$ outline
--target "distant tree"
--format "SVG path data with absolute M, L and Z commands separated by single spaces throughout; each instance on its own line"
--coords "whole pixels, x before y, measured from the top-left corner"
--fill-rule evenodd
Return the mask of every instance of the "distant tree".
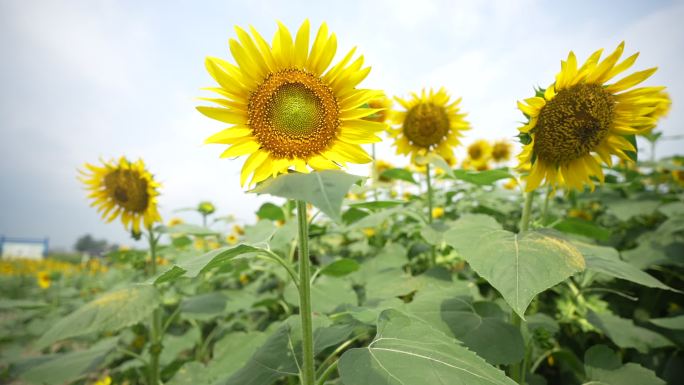
M 87 253 L 91 255 L 100 255 L 108 249 L 107 241 L 103 239 L 99 240 L 94 239 L 90 234 L 87 234 L 78 238 L 74 247 L 76 251 L 83 253 Z

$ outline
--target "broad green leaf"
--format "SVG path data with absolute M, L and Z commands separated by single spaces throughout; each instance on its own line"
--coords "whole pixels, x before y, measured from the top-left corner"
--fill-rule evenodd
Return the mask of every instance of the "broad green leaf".
M 399 206 L 406 204 L 406 201 L 369 201 L 371 202 L 366 202 L 352 203 L 348 206 L 352 207 L 357 208 L 374 210 L 394 207 Z
M 677 316 L 665 318 L 650 319 L 649 322 L 660 327 L 673 330 L 684 330 L 684 315 Z
M 217 249 L 175 265 L 157 277 L 153 282 L 156 284 L 175 280 L 183 276 L 192 278 L 197 276 L 203 272 L 222 265 L 237 257 L 243 256 L 247 254 L 263 252 L 263 249 L 243 244 L 235 246 L 227 247 Z
M 609 239 L 611 231 L 594 223 L 578 218 L 568 217 L 554 224 L 553 228 L 562 232 L 567 233 L 575 234 L 594 239 L 605 241 Z
M 684 202 L 671 202 L 658 207 L 658 211 L 665 215 L 669 217 L 680 216 L 684 216 Z
M 600 385 L 664 385 L 666 382 L 658 378 L 654 372 L 634 363 L 628 363 L 623 365 L 618 355 L 605 345 L 594 345 L 586 351 L 584 359 L 585 363 L 586 380 L 585 384 Z
M 582 242 L 575 241 L 574 244 L 581 252 L 585 259 L 587 270 L 596 272 L 608 275 L 612 277 L 623 279 L 649 287 L 667 290 L 678 291 L 666 285 L 647 273 L 621 260 L 618 251 L 613 248 L 589 244 Z
M 406 311 L 446 334 L 452 336 L 461 341 L 469 348 L 492 364 L 508 364 L 521 361 L 525 351 L 522 335 L 519 328 L 514 327 L 508 320 L 508 316 L 496 305 L 490 302 L 473 302 L 469 295 L 471 289 L 461 282 L 461 285 L 444 286 L 432 285 L 418 291 L 415 295 L 412 302 L 406 305 Z
M 402 180 L 414 184 L 418 184 L 414 178 L 412 172 L 408 170 L 401 168 L 394 168 L 383 171 L 380 175 L 381 178 Z
M 437 384 L 498 385 L 514 385 L 515 383 L 502 372 L 448 336 L 425 323 L 395 310 L 385 310 L 379 317 L 376 337 L 367 347 L 348 350 L 341 357 L 339 363 L 339 372 L 344 385 L 412 385 Z
M 20 377 L 22 381 L 36 384 L 57 385 L 67 383 L 83 377 L 95 370 L 103 363 L 105 356 L 111 352 L 116 346 L 117 342 L 117 338 L 108 338 L 100 341 L 88 349 L 64 353 L 59 353 L 45 357 L 46 360 L 22 373 Z
M 156 231 L 166 234 L 184 234 L 198 236 L 211 236 L 218 235 L 219 233 L 205 227 L 190 224 L 186 224 L 185 223 L 172 226 L 160 226 L 156 228 Z
M 617 201 L 611 201 L 607 203 L 609 211 L 619 219 L 623 221 L 626 221 L 635 216 L 648 215 L 652 215 L 661 203 L 659 201 L 651 200 L 642 200 L 638 201 L 630 200 L 621 200 Z
M 159 304 L 159 295 L 157 289 L 150 285 L 136 285 L 109 292 L 104 294 L 56 322 L 36 343 L 37 348 L 43 348 L 59 340 L 104 331 L 113 332 L 137 323 L 147 318 Z
M 163 338 L 163 349 L 160 356 L 160 361 L 162 365 L 167 365 L 179 358 L 179 355 L 184 352 L 189 351 L 197 344 L 201 341 L 201 336 L 199 331 L 195 326 L 183 334 L 181 335 L 177 335 L 166 333 Z
M 633 348 L 645 354 L 651 349 L 672 346 L 672 342 L 656 332 L 635 325 L 632 320 L 619 317 L 609 313 L 597 313 L 590 311 L 587 318 L 590 323 L 606 335 L 618 346 L 622 348 Z
M 246 226 L 245 229 L 244 242 L 251 245 L 267 247 L 269 240 L 271 240 L 278 228 L 274 225 L 272 221 L 268 220 L 260 220 L 255 224 L 250 226 Z
M 513 177 L 509 172 L 507 168 L 499 168 L 501 169 L 496 169 L 481 171 L 474 171 L 458 169 L 453 170 L 454 177 L 469 183 L 481 186 L 494 184 L 497 180 L 513 178 Z
M 522 319 L 529 304 L 536 295 L 561 282 L 573 274 L 584 270 L 585 262 L 580 252 L 569 242 L 546 231 L 529 231 L 519 235 L 502 229 L 499 223 L 491 217 L 480 215 L 466 215 L 453 223 L 452 228 L 444 234 L 445 241 L 461 254 L 475 271 L 499 291 L 504 299 Z
M 444 237 L 445 233 L 449 230 L 449 224 L 441 221 L 436 221 L 431 223 L 424 227 L 421 231 L 421 235 L 425 241 L 432 245 L 441 246 L 445 241 Z
M 301 200 L 310 203 L 337 222 L 341 221 L 340 211 L 344 197 L 352 185 L 364 178 L 362 177 L 335 170 L 326 170 L 306 174 L 300 173 L 283 174 L 275 178 L 268 179 L 249 192 L 260 194 L 268 194 L 288 199 Z
M 220 292 L 212 292 L 184 298 L 180 305 L 180 309 L 184 317 L 193 319 L 208 320 L 214 318 L 223 314 L 225 309 L 228 298 Z
M 262 205 L 258 210 L 256 214 L 259 219 L 266 219 L 274 221 L 280 220 L 284 220 L 285 216 L 282 208 L 279 206 L 269 202 Z
M 185 363 L 174 375 L 168 382 L 165 382 L 166 385 L 211 385 L 214 383 L 213 378 L 208 375 L 205 365 L 202 364 L 196 361 L 191 361 Z
M 213 358 L 208 364 L 206 368 L 207 374 L 213 379 L 212 383 L 223 382 L 245 365 L 259 347 L 264 344 L 268 336 L 265 332 L 250 332 L 248 333 L 232 333 L 228 334 L 214 345 Z
M 341 258 L 325 266 L 321 269 L 320 274 L 338 277 L 344 276 L 358 270 L 360 266 L 359 263 L 352 259 L 346 258 Z
M 0 310 L 25 309 L 31 309 L 40 308 L 44 307 L 48 305 L 45 301 L 39 301 L 24 299 L 14 299 L 4 298 L 0 300 Z
M 315 281 L 311 287 L 311 294 L 312 310 L 317 313 L 331 313 L 340 305 L 348 304 L 355 305 L 358 301 L 357 297 L 349 281 L 340 278 L 330 277 L 320 277 Z M 295 306 L 299 305 L 299 294 L 294 284 L 290 284 L 286 289 L 283 295 L 286 301 Z

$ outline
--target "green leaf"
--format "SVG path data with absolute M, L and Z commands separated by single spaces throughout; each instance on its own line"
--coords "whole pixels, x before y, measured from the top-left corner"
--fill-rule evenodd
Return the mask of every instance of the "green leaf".
M 255 224 L 250 226 L 246 226 L 244 230 L 245 232 L 244 238 L 244 242 L 253 245 L 257 245 L 267 247 L 268 243 L 272 238 L 277 231 L 278 228 L 274 225 L 272 221 L 268 220 L 260 220 Z
M 649 287 L 678 292 L 647 273 L 621 260 L 618 251 L 613 248 L 589 244 L 582 242 L 576 241 L 572 243 L 581 251 L 585 259 L 587 270 L 609 275 L 609 276 L 626 280 Z
M 222 265 L 237 257 L 253 253 L 264 252 L 264 250 L 256 247 L 242 244 L 236 246 L 226 247 L 217 249 L 175 265 L 157 277 L 154 281 L 155 284 L 166 282 L 173 281 L 183 276 L 193 278 L 203 272 Z
M 570 217 L 562 220 L 554 224 L 553 228 L 562 232 L 567 233 L 575 234 L 598 240 L 605 241 L 609 239 L 611 232 L 607 229 L 596 224 L 579 218 Z
M 624 152 L 632 161 L 637 162 L 638 160 L 638 153 L 635 151 L 625 150 Z M 638 147 L 636 139 L 636 136 L 632 134 L 633 135 L 625 135 L 624 138 L 628 140 L 636 150 Z
M 56 322 L 36 343 L 36 348 L 42 348 L 48 346 L 56 341 L 97 332 L 113 332 L 137 323 L 147 318 L 160 303 L 158 291 L 153 285 L 135 285 L 110 292 L 104 294 Z
M 311 294 L 312 310 L 317 313 L 331 313 L 339 306 L 345 304 L 350 304 L 355 305 L 358 301 L 356 294 L 348 281 L 339 278 L 329 277 L 321 277 L 315 281 L 311 287 Z M 293 305 L 298 305 L 299 301 L 299 296 L 297 288 L 291 283 L 286 289 L 283 295 L 285 300 Z
M 284 174 L 265 181 L 249 192 L 260 194 L 268 194 L 288 199 L 301 200 L 311 204 L 337 222 L 341 221 L 340 211 L 344 197 L 352 185 L 364 178 L 336 170 L 324 170 L 326 171 L 312 172 L 307 174 L 299 173 Z
M 626 221 L 635 216 L 652 215 L 661 203 L 659 201 L 651 200 L 640 200 L 635 202 L 634 200 L 620 200 L 616 201 L 612 201 L 606 202 L 608 206 L 609 211 L 619 219 L 623 221 Z
M 458 169 L 453 170 L 454 177 L 463 181 L 480 186 L 491 185 L 499 180 L 513 178 L 513 175 L 510 174 L 507 168 L 499 168 L 501 169 L 496 169 L 481 171 L 474 171 Z
M 67 383 L 83 377 L 97 369 L 99 365 L 103 363 L 105 356 L 111 352 L 116 346 L 117 342 L 117 338 L 108 338 L 100 341 L 88 349 L 66 353 L 60 353 L 44 357 L 48 359 L 27 370 L 20 375 L 21 380 L 32 383 L 38 384 L 57 385 Z
M 684 330 L 684 315 L 677 316 L 666 318 L 662 318 L 650 319 L 649 322 L 660 327 L 673 330 Z
M 457 341 L 438 331 L 427 324 L 395 310 L 385 310 L 379 317 L 377 335 L 368 347 L 351 349 L 345 352 L 339 360 L 339 371 L 342 382 L 346 385 L 414 385 L 455 383 L 473 385 L 515 385 L 514 381 L 506 377 L 504 373 L 461 345 Z
M 226 296 L 219 292 L 211 292 L 190 297 L 184 298 L 180 305 L 180 309 L 183 315 L 188 318 L 204 320 L 208 320 L 218 316 L 224 313 L 228 299 Z
M 618 355 L 605 345 L 595 345 L 586 351 L 584 359 L 587 384 L 618 385 L 664 385 L 665 382 L 656 376 L 654 372 L 634 363 L 628 363 L 623 366 Z
M 399 206 L 406 204 L 406 201 L 371 201 L 369 202 L 365 202 L 353 203 L 348 206 L 352 207 L 357 208 L 374 210 L 394 207 Z
M 454 171 L 449 165 L 444 158 L 437 154 L 432 152 L 425 156 L 416 156 L 416 163 L 421 165 L 428 164 L 428 163 L 433 165 L 439 169 L 443 170 L 449 177 L 454 177 Z
M 192 328 L 182 335 L 165 334 L 163 338 L 163 349 L 160 356 L 160 363 L 163 365 L 167 365 L 178 359 L 181 353 L 191 350 L 197 343 L 201 341 L 201 336 L 199 330 L 196 328 Z
M 224 382 L 245 365 L 260 346 L 264 345 L 268 335 L 261 332 L 250 332 L 246 333 L 230 333 L 214 344 L 213 358 L 208 364 L 206 370 L 208 375 L 214 380 L 210 383 Z
M 416 185 L 418 184 L 414 178 L 413 173 L 408 170 L 401 168 L 393 168 L 384 171 L 380 175 L 381 178 L 394 179 L 402 180 Z
M 155 230 L 161 233 L 168 234 L 184 234 L 198 236 L 211 236 L 218 235 L 219 233 L 205 227 L 190 224 L 186 224 L 185 223 L 172 226 L 158 226 Z
M 684 216 L 684 202 L 671 202 L 658 207 L 658 211 L 665 215 L 669 217 L 680 216 Z
M 321 269 L 320 274 L 338 277 L 344 276 L 358 270 L 360 266 L 359 263 L 352 259 L 346 258 L 341 258 L 325 266 Z
M 4 298 L 0 300 L 0 310 L 25 309 L 31 309 L 40 308 L 44 307 L 48 305 L 45 301 L 39 301 L 23 299 L 14 299 Z
M 468 287 L 430 285 L 416 293 L 412 302 L 406 305 L 407 312 L 419 318 L 439 330 L 460 340 L 469 348 L 492 364 L 508 364 L 521 361 L 525 351 L 523 339 L 519 328 L 514 327 L 507 319 L 507 315 L 496 305 L 490 302 L 474 302 L 468 297 L 469 291 Z
M 644 354 L 651 349 L 672 346 L 672 342 L 656 332 L 635 325 L 631 319 L 624 319 L 610 313 L 596 313 L 590 310 L 587 319 L 590 323 L 606 335 L 618 346 L 622 348 L 633 348 Z
M 269 202 L 262 205 L 258 210 L 256 214 L 259 219 L 266 219 L 274 221 L 280 220 L 284 220 L 285 218 L 283 210 L 281 207 Z
M 454 223 L 444 236 L 446 242 L 461 254 L 475 271 L 499 291 L 504 299 L 522 319 L 529 304 L 536 295 L 561 282 L 573 274 L 584 270 L 585 262 L 580 252 L 569 242 L 546 231 L 530 231 L 518 234 L 503 230 L 498 222 L 490 217 L 482 215 L 465 215 Z

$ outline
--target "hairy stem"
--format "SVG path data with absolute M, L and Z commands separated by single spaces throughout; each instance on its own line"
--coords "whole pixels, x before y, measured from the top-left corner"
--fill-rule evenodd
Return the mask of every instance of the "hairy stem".
M 162 349 L 162 320 L 161 309 L 158 307 L 153 310 L 151 325 L 151 342 L 149 350 L 150 355 L 149 376 L 149 381 L 150 385 L 156 385 L 160 383 L 160 372 L 159 359 Z M 158 240 L 155 235 L 151 227 L 148 229 L 149 233 L 149 243 L 151 259 L 151 274 L 152 276 L 156 275 L 157 269 L 157 261 L 156 248 Z
M 299 302 L 302 333 L 302 366 L 300 374 L 302 385 L 315 385 L 315 380 L 314 356 L 313 343 L 313 334 L 310 285 L 310 265 L 308 245 L 308 227 L 306 203 L 302 201 L 297 201 L 298 237 L 299 263 Z

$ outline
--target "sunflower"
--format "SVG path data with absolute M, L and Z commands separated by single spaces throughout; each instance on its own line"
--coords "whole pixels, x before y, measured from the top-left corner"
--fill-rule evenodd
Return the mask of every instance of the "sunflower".
M 118 161 L 103 162 L 101 167 L 86 163 L 85 168 L 92 173 L 80 170 L 80 179 L 91 193 L 87 196 L 92 199 L 91 206 L 96 206 L 98 211 L 102 213 L 102 218 L 110 222 L 120 216 L 124 227 L 128 230 L 132 227 L 133 233 L 140 233 L 142 220 L 145 228 L 150 228 L 155 222 L 162 221 L 157 206 L 157 200 L 159 183 L 155 182 L 151 174 L 146 169 L 143 161 L 130 162 L 124 156 Z
M 45 289 L 49 288 L 51 285 L 51 277 L 49 273 L 45 271 L 42 271 L 37 274 L 37 282 L 40 288 Z
M 512 148 L 511 143 L 505 140 L 500 140 L 493 143 L 492 150 L 491 154 L 492 158 L 495 162 L 504 162 L 510 160 L 511 156 L 511 152 Z
M 378 122 L 383 123 L 387 120 L 392 107 L 392 100 L 383 95 L 382 96 L 369 100 L 367 104 L 368 107 L 379 111 L 363 118 L 365 120 Z
M 386 161 L 382 160 L 376 160 L 374 163 L 375 170 L 374 174 L 380 182 L 389 182 L 393 181 L 389 178 L 381 176 L 386 171 L 392 169 L 394 166 L 390 163 Z
M 601 163 L 612 166 L 612 154 L 631 162 L 628 152 L 636 152 L 636 147 L 625 137 L 646 132 L 656 126 L 657 117 L 651 116 L 658 106 L 664 87 L 634 87 L 651 76 L 657 68 L 635 72 L 617 81 L 608 83 L 617 75 L 630 68 L 636 60 L 638 53 L 618 62 L 623 52 L 624 41 L 605 60 L 599 61 L 602 50 L 595 51 L 579 69 L 575 54 L 571 51 L 566 60 L 561 62 L 561 70 L 556 76 L 555 82 L 545 90 L 539 90 L 536 96 L 517 103 L 518 107 L 528 118 L 528 122 L 518 130 L 524 147 L 519 157 L 520 167 L 531 167 L 527 178 L 526 191 L 535 190 L 544 179 L 553 188 L 566 186 L 579 191 L 587 184 L 593 189 L 594 183 L 592 176 L 602 183 L 604 179 Z
M 363 67 L 363 56 L 354 59 L 355 47 L 336 64 L 330 67 L 337 48 L 337 37 L 329 32 L 326 24 L 321 25 L 310 47 L 309 20 L 305 20 L 294 37 L 280 22 L 271 46 L 255 29 L 250 27 L 251 35 L 239 27 L 235 28 L 238 39 L 230 39 L 229 46 L 237 65 L 212 57 L 206 59 L 207 70 L 220 87 L 209 89 L 220 95 L 220 98 L 202 98 L 221 107 L 196 107 L 204 115 L 232 126 L 208 138 L 205 142 L 230 145 L 220 157 L 248 156 L 241 170 L 241 186 L 252 176 L 250 185 L 288 171 L 291 167 L 300 172 L 309 172 L 309 167 L 315 170 L 336 169 L 346 166 L 346 162 L 367 163 L 372 159 L 360 145 L 380 141 L 376 133 L 385 129 L 385 124 L 361 119 L 377 113 L 379 109 L 361 107 L 383 92 L 355 88 L 370 73 L 370 67 Z
M 488 167 L 488 163 L 492 158 L 493 150 L 491 144 L 487 140 L 481 139 L 474 142 L 468 146 L 467 151 L 468 156 L 467 161 L 463 161 L 469 166 L 463 168 L 473 168 L 479 170 L 486 170 Z
M 434 151 L 445 159 L 454 158 L 453 147 L 460 144 L 461 131 L 470 129 L 469 123 L 464 119 L 466 114 L 460 112 L 459 105 L 461 98 L 450 103 L 450 98 L 445 89 L 441 88 L 436 93 L 431 89 L 427 95 L 424 88 L 420 96 L 413 92 L 411 101 L 395 97 L 395 99 L 406 111 L 392 111 L 392 122 L 400 126 L 389 131 L 391 136 L 395 138 L 394 144 L 397 148 L 397 154 L 410 154 L 413 163 L 417 155 L 425 155 L 429 152 Z

